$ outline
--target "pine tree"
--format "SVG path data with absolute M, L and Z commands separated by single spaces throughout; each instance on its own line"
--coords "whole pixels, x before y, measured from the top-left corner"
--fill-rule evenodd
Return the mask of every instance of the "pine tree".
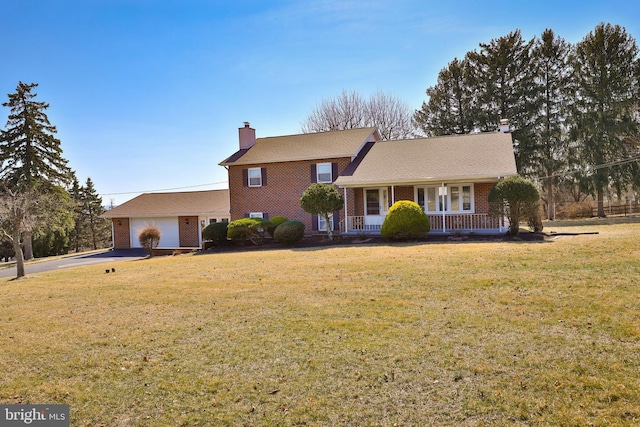
M 637 161 L 622 163 L 637 155 L 637 147 L 627 141 L 637 140 L 639 129 L 636 114 L 638 94 L 638 48 L 634 39 L 621 26 L 601 23 L 580 42 L 576 46 L 576 51 L 573 65 L 576 90 L 576 101 L 572 112 L 573 124 L 572 134 L 579 147 L 578 158 L 583 168 L 582 185 L 598 197 L 598 216 L 604 217 L 604 194 L 611 185 L 619 196 L 628 184 L 640 185 L 640 172 Z
M 469 84 L 468 77 L 468 61 L 455 59 L 440 71 L 436 85 L 428 88 L 426 92 L 429 98 L 428 102 L 423 103 L 421 110 L 416 111 L 414 118 L 416 123 L 427 136 L 434 136 L 469 133 L 475 129 L 474 117 L 474 92 Z
M 2 104 L 11 110 L 7 123 L 6 130 L 2 131 L 0 138 L 0 179 L 13 188 L 23 188 L 34 189 L 40 180 L 54 184 L 59 184 L 68 182 L 70 170 L 67 165 L 67 161 L 63 158 L 59 140 L 54 135 L 57 131 L 56 127 L 51 124 L 44 111 L 50 107 L 47 103 L 33 100 L 37 95 L 31 90 L 39 85 L 35 83 L 29 84 L 19 82 L 15 93 L 8 95 L 9 101 Z
M 532 111 L 532 120 L 534 137 L 529 140 L 531 144 L 527 148 L 527 156 L 520 156 L 520 169 L 522 174 L 533 179 L 537 178 L 545 189 L 545 196 L 547 204 L 547 219 L 553 219 L 554 189 L 559 180 L 559 174 L 568 167 L 570 145 L 567 126 L 568 110 L 573 98 L 573 92 L 571 82 L 571 68 L 569 62 L 573 49 L 571 45 L 561 38 L 556 36 L 552 30 L 548 29 L 535 42 L 532 52 L 536 91 L 533 104 L 537 107 Z
M 19 82 L 15 94 L 8 94 L 9 100 L 2 105 L 10 108 L 6 129 L 0 133 L 0 179 L 5 186 L 19 192 L 36 192 L 43 191 L 53 184 L 65 184 L 69 179 L 70 170 L 67 165 L 67 161 L 63 158 L 59 140 L 54 135 L 57 131 L 55 126 L 51 125 L 45 111 L 50 107 L 48 103 L 33 100 L 37 95 L 31 91 L 39 85 L 35 83 L 27 84 Z M 24 240 L 24 251 L 25 259 L 33 258 L 31 229 L 26 229 Z
M 95 188 L 92 180 L 89 176 L 81 190 L 82 196 L 82 216 L 84 221 L 84 225 L 87 230 L 87 236 L 92 249 L 97 249 L 104 246 L 110 237 L 109 221 L 99 216 L 106 211 L 102 204 L 102 200 Z

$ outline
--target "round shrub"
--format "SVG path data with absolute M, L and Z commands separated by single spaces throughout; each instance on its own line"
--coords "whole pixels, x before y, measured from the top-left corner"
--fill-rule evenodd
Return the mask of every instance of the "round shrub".
M 227 228 L 227 237 L 232 240 L 236 240 L 244 244 L 247 240 L 256 245 L 261 245 L 264 241 L 264 235 L 271 223 L 270 221 L 259 218 L 243 218 L 230 222 Z
M 286 217 L 282 216 L 274 216 L 274 217 L 270 219 L 270 221 L 272 225 L 267 228 L 267 233 L 272 236 L 274 236 L 275 229 L 281 224 L 289 220 Z
M 420 237 L 430 231 L 430 224 L 427 216 L 422 209 L 417 203 L 410 201 L 403 200 L 395 203 L 389 210 L 381 228 L 381 233 L 382 237 L 390 239 L 404 239 Z
M 290 220 L 280 224 L 276 228 L 273 236 L 276 241 L 280 243 L 291 244 L 297 243 L 299 241 L 303 238 L 305 226 L 302 222 L 294 220 Z
M 153 256 L 153 250 L 158 246 L 161 236 L 161 232 L 157 227 L 153 226 L 147 226 L 139 232 L 138 236 L 139 242 L 143 248 L 147 250 L 150 257 Z
M 227 232 L 228 222 L 215 222 L 208 225 L 202 230 L 203 238 L 209 241 L 213 241 L 216 246 L 224 245 L 227 241 Z

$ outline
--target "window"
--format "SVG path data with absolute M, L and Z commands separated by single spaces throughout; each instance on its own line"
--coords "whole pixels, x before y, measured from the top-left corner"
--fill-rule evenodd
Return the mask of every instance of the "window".
M 332 183 L 332 163 L 320 163 L 316 165 L 316 171 L 317 175 L 316 178 L 316 182 L 321 183 Z
M 321 231 L 327 231 L 327 226 L 326 221 L 323 215 L 318 215 L 318 230 Z M 330 224 L 329 225 L 332 230 L 334 229 L 333 218 L 333 214 L 330 214 L 329 218 L 330 220 Z
M 260 219 L 264 218 L 264 213 L 262 212 L 250 212 L 249 214 L 249 218 L 260 218 Z
M 258 187 L 262 186 L 262 172 L 261 168 L 252 168 L 248 169 L 248 183 L 249 187 Z
M 380 204 L 379 189 L 366 189 L 366 215 L 380 215 Z
M 426 213 L 444 212 L 453 212 L 470 213 L 474 211 L 473 198 L 473 184 L 453 185 L 448 184 L 444 186 L 433 186 L 417 187 L 415 193 L 415 200 L 423 209 Z

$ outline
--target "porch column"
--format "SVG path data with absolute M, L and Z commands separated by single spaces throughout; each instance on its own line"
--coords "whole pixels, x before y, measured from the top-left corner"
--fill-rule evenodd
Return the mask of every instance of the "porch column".
M 347 188 L 343 188 L 344 193 L 344 197 L 345 215 L 345 234 L 348 233 L 348 207 L 347 192 Z
M 442 229 L 443 233 L 446 232 L 446 227 L 445 206 L 445 191 L 446 187 L 444 181 L 441 185 L 440 194 L 441 192 L 441 200 L 442 218 L 443 224 Z
M 394 203 L 395 205 L 395 187 L 393 184 L 391 187 L 391 193 L 392 199 L 391 198 L 392 203 L 392 207 Z

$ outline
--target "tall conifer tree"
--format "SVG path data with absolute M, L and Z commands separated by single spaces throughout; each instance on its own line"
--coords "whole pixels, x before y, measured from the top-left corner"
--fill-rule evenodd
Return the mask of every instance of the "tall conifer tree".
M 70 175 L 70 170 L 67 165 L 67 161 L 63 158 L 59 139 L 55 138 L 56 127 L 51 124 L 45 112 L 49 107 L 48 103 L 33 100 L 37 95 L 31 91 L 38 86 L 36 83 L 26 84 L 20 81 L 14 94 L 8 94 L 9 100 L 2 105 L 10 108 L 6 129 L 0 132 L 0 180 L 8 188 L 20 193 L 25 192 L 46 192 L 51 184 L 64 184 L 68 182 Z M 25 259 L 31 259 L 33 255 L 31 244 L 33 229 L 24 229 L 24 251 Z
M 455 59 L 440 71 L 436 85 L 428 88 L 426 92 L 429 98 L 428 102 L 424 102 L 421 109 L 415 112 L 414 120 L 427 136 L 436 136 L 454 134 L 464 134 L 472 132 L 475 128 L 474 101 L 474 92 L 468 81 L 468 61 Z
M 638 48 L 634 39 L 621 26 L 601 23 L 580 42 L 576 46 L 576 52 L 573 65 L 576 90 L 576 100 L 572 114 L 574 124 L 572 135 L 576 140 L 579 148 L 578 159 L 583 167 L 583 184 L 589 191 L 597 196 L 598 206 L 598 216 L 604 217 L 604 194 L 610 185 L 619 196 L 628 184 L 640 185 L 640 169 L 637 162 L 622 163 L 637 154 L 637 147 L 627 141 L 637 139 L 639 129 L 636 115 L 637 101 L 639 93 L 638 70 Z
M 572 46 L 563 39 L 556 36 L 551 29 L 547 29 L 542 34 L 540 38 L 536 40 L 532 51 L 533 67 L 535 71 L 535 83 L 536 91 L 534 99 L 534 104 L 536 108 L 532 110 L 533 137 L 526 156 L 520 156 L 520 165 L 522 174 L 538 180 L 545 190 L 545 196 L 547 204 L 547 219 L 553 219 L 554 190 L 559 180 L 559 175 L 568 165 L 570 143 L 567 123 L 568 113 L 573 97 L 571 78 L 570 56 L 573 50 Z

